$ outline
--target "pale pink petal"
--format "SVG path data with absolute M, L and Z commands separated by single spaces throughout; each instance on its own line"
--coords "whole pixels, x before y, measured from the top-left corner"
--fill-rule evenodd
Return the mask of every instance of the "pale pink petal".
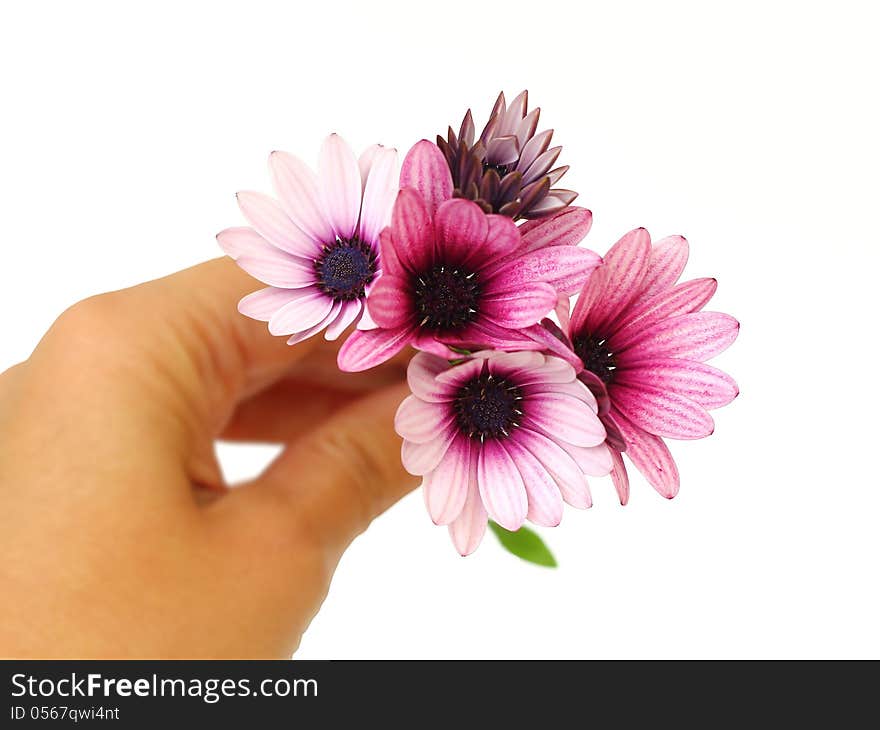
M 479 207 L 471 201 L 462 199 L 453 199 L 440 204 L 434 219 L 437 250 L 444 253 L 443 260 L 450 263 L 464 263 L 469 260 L 479 260 L 477 256 L 487 239 L 488 227 L 487 217 Z
M 546 362 L 545 358 L 541 353 L 533 351 L 502 353 L 490 352 L 487 358 L 487 363 L 489 370 L 493 375 L 514 376 L 521 370 L 531 370 L 542 366 Z
M 602 296 L 593 303 L 587 322 L 587 327 L 593 332 L 602 331 L 603 327 L 617 317 L 639 292 L 649 259 L 651 248 L 650 236 L 644 228 L 638 228 L 628 233 L 619 240 L 604 257 L 605 266 L 608 271 L 608 278 Z
M 616 407 L 633 423 L 648 432 L 663 437 L 679 439 L 699 439 L 710 435 L 714 430 L 714 422 L 711 415 L 702 407 L 677 393 L 652 387 L 640 386 L 636 388 L 615 383 L 611 395 Z
M 362 310 L 361 318 L 358 322 L 357 327 L 358 330 L 373 330 L 378 328 L 378 326 L 372 319 L 367 307 L 365 305 Z M 366 295 L 369 296 L 369 290 Z
M 337 318 L 342 306 L 342 301 L 335 301 L 327 315 L 319 322 L 313 326 L 305 330 L 293 334 L 287 341 L 287 345 L 294 345 L 302 341 L 311 337 L 319 332 L 333 322 Z
M 512 458 L 497 441 L 488 440 L 482 446 L 479 452 L 477 471 L 481 500 L 492 519 L 507 530 L 516 531 L 522 526 L 528 512 L 528 504 L 525 486 L 522 478 Z
M 578 509 L 587 509 L 593 504 L 586 479 L 574 460 L 561 446 L 543 434 L 524 428 L 519 428 L 513 437 L 541 462 L 554 479 L 565 502 Z
M 705 361 L 726 349 L 737 337 L 739 330 L 739 323 L 732 317 L 726 314 L 714 312 L 695 312 L 664 320 L 643 331 L 636 340 L 618 353 L 620 363 L 626 363 L 668 357 Z
M 423 483 L 425 501 L 430 516 L 436 525 L 448 525 L 458 518 L 464 506 L 468 492 L 471 459 L 476 457 L 474 441 L 460 434 L 449 447 L 436 469 L 425 476 Z
M 559 489 L 551 475 L 539 460 L 526 448 L 513 439 L 506 439 L 502 445 L 511 457 L 522 478 L 527 493 L 528 507 L 527 518 L 537 525 L 552 527 L 560 523 L 563 511 L 563 500 Z
M 552 309 L 557 300 L 556 290 L 548 284 L 532 282 L 522 284 L 516 290 L 487 293 L 481 300 L 480 305 L 482 314 L 500 326 L 513 329 L 534 325 Z
M 358 163 L 361 180 L 362 191 L 366 189 L 367 182 L 371 168 L 378 152 L 385 148 L 379 144 L 374 144 L 367 147 L 361 154 L 358 159 Z
M 526 405 L 523 425 L 529 427 L 531 423 L 551 435 L 555 439 L 565 441 L 574 445 L 586 447 L 601 444 L 605 438 L 605 430 L 595 413 L 581 400 L 564 394 L 552 393 L 533 394 Z
M 449 527 L 450 536 L 458 552 L 463 556 L 473 553 L 479 545 L 487 527 L 488 517 L 480 497 L 477 474 L 477 467 L 478 459 L 472 457 L 470 461 L 470 469 L 468 479 L 468 489 L 465 503 L 458 517 Z
M 442 430 L 438 430 L 434 438 L 424 443 L 417 443 L 404 439 L 401 449 L 401 463 L 410 474 L 417 476 L 423 476 L 436 469 L 451 444 L 459 433 L 456 428 L 449 428 Z
M 455 411 L 446 404 L 424 401 L 413 395 L 409 395 L 402 401 L 397 410 L 394 420 L 395 431 L 404 439 L 418 443 L 424 443 L 436 437 L 439 430 L 450 427 L 455 417 Z
M 366 300 L 366 304 L 373 321 L 382 328 L 391 329 L 401 326 L 413 319 L 413 305 L 408 291 L 410 287 L 407 281 L 398 277 L 388 274 L 383 274 L 376 282 Z
M 639 304 L 629 307 L 621 318 L 616 321 L 614 327 L 615 333 L 611 339 L 613 349 L 620 349 L 637 339 L 643 331 L 657 322 L 699 310 L 711 299 L 717 287 L 716 279 L 703 278 L 686 282 L 659 293 Z
M 659 494 L 669 499 L 675 497 L 679 489 L 679 473 L 672 456 L 662 438 L 648 433 L 633 424 L 615 409 L 609 416 L 623 435 L 627 443 L 626 455 Z
M 362 313 L 363 309 L 363 303 L 357 299 L 353 301 L 343 302 L 338 315 L 332 323 L 328 324 L 325 333 L 325 339 L 329 341 L 334 341 L 351 325 L 355 322 Z
M 310 237 L 297 227 L 275 200 L 261 193 L 248 191 L 242 191 L 236 194 L 240 209 L 253 228 L 271 244 L 282 251 L 309 259 L 314 257 L 319 251 L 319 245 Z
M 526 252 L 556 245 L 576 245 L 586 237 L 592 225 L 592 216 L 591 211 L 578 207 L 569 207 L 552 216 L 531 221 L 527 221 L 520 226 L 522 238 L 523 251 Z
M 448 361 L 435 355 L 424 352 L 419 352 L 410 360 L 407 370 L 407 379 L 411 392 L 420 399 L 426 401 L 440 403 L 452 400 L 455 390 L 449 385 L 437 381 L 436 377 L 450 368 Z
M 278 250 L 250 227 L 233 227 L 220 232 L 216 236 L 218 243 L 225 254 L 234 260 L 244 256 L 255 258 L 270 256 Z
M 462 355 L 452 350 L 446 345 L 437 340 L 432 333 L 424 331 L 417 331 L 412 342 L 412 346 L 417 349 L 444 358 L 446 361 L 460 359 Z
M 601 258 L 592 251 L 574 246 L 551 246 L 533 251 L 525 255 L 514 259 L 500 268 L 491 268 L 486 271 L 487 290 L 512 289 L 533 282 L 544 282 L 550 284 L 561 294 L 574 294 L 583 286 L 589 274 L 601 264 Z
M 416 191 L 410 188 L 404 188 L 399 191 L 392 213 L 392 246 L 396 257 L 402 267 L 410 273 L 420 273 L 432 260 L 434 249 L 434 228 L 424 201 Z M 380 239 L 383 256 L 383 268 L 385 265 L 384 254 L 387 244 L 384 232 Z M 396 273 L 397 264 L 393 264 L 388 273 Z
M 445 386 L 457 386 L 469 380 L 478 376 L 482 370 L 484 365 L 484 358 L 473 358 L 449 368 L 446 372 L 441 372 L 436 376 L 437 382 Z
M 571 383 L 575 378 L 575 368 L 567 361 L 558 357 L 547 355 L 543 365 L 525 370 L 517 374 L 517 385 L 524 387 L 540 383 L 550 384 L 555 383 Z
M 371 244 L 378 243 L 379 232 L 389 224 L 394 201 L 398 190 L 397 157 L 396 149 L 382 148 L 375 154 L 364 191 L 361 208 L 359 228 L 360 239 Z
M 261 253 L 258 257 L 244 255 L 237 259 L 236 263 L 247 273 L 265 283 L 276 287 L 293 289 L 309 287 L 315 284 L 316 276 L 314 268 L 302 258 L 292 256 L 277 249 Z
M 571 381 L 562 383 L 543 381 L 521 386 L 524 394 L 528 395 L 544 393 L 558 393 L 577 398 L 587 404 L 592 412 L 598 414 L 599 410 L 597 400 L 593 393 L 587 388 L 585 384 L 576 378 Z
M 628 475 L 620 452 L 615 449 L 610 449 L 613 461 L 613 467 L 610 475 L 619 499 L 621 506 L 628 504 L 630 491 Z
M 276 311 L 297 297 L 298 290 L 271 287 L 267 287 L 246 296 L 238 302 L 238 311 L 242 314 L 256 320 L 268 322 Z
M 357 330 L 350 335 L 340 349 L 337 358 L 337 364 L 342 371 L 349 372 L 357 372 L 366 370 L 390 359 L 408 344 L 414 332 L 412 327 L 402 327 L 391 330 L 379 329 L 365 331 Z
M 554 310 L 560 325 L 562 331 L 567 333 L 570 329 L 571 319 L 571 308 L 570 297 L 563 295 L 559 295 Z
M 318 188 L 322 209 L 336 236 L 349 240 L 355 233 L 361 205 L 361 182 L 358 161 L 348 144 L 337 134 L 331 134 L 325 139 L 320 152 L 318 171 Z
M 526 328 L 521 331 L 523 335 L 535 343 L 538 349 L 543 349 L 549 351 L 569 364 L 577 371 L 583 370 L 583 364 L 579 357 L 573 352 L 568 343 L 560 339 L 549 330 L 545 320 L 543 323 Z
M 582 472 L 589 476 L 605 476 L 609 474 L 613 466 L 612 451 L 605 443 L 590 447 L 579 447 L 563 441 L 560 445 L 574 460 Z
M 453 192 L 453 181 L 445 157 L 436 145 L 426 140 L 420 140 L 407 154 L 402 165 L 400 177 L 400 188 L 414 188 L 423 198 L 432 217 L 441 203 L 452 198 Z
M 646 297 L 674 286 L 684 269 L 688 259 L 689 247 L 687 240 L 681 236 L 670 236 L 653 243 L 652 249 L 648 266 L 642 284 L 642 295 Z
M 301 289 L 302 294 L 277 311 L 269 321 L 269 332 L 274 335 L 288 335 L 308 329 L 320 323 L 330 312 L 335 302 L 323 292 L 316 288 Z
M 285 152 L 275 151 L 270 155 L 269 162 L 271 178 L 282 207 L 288 216 L 300 229 L 317 242 L 323 244 L 333 241 L 335 237 L 333 230 L 322 209 L 319 198 L 317 177 L 310 167 L 295 156 Z
M 615 383 L 636 388 L 649 387 L 676 393 L 705 408 L 710 409 L 721 407 L 735 399 L 739 392 L 736 382 L 728 375 L 722 371 L 709 365 L 696 361 L 671 358 L 659 358 L 652 360 L 645 360 L 623 369 L 619 369 L 615 374 Z

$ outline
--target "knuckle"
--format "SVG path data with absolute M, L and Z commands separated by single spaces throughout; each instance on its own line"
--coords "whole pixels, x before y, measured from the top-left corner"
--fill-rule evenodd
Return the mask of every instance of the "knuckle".
M 63 312 L 54 323 L 50 331 L 61 336 L 78 340 L 88 340 L 103 336 L 118 327 L 121 316 L 119 297 L 114 293 L 96 295 L 83 300 L 76 303 Z

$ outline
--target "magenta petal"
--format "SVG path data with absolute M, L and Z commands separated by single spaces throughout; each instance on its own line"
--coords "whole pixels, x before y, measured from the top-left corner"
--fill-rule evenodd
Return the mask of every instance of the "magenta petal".
M 436 437 L 424 443 L 420 443 L 404 440 L 401 449 L 401 462 L 405 469 L 410 473 L 417 476 L 423 476 L 436 469 L 451 444 L 458 434 L 457 429 L 449 428 L 437 432 Z
M 461 555 L 465 556 L 474 552 L 479 545 L 487 527 L 488 517 L 484 506 L 480 497 L 477 476 L 477 458 L 472 457 L 470 461 L 470 471 L 468 481 L 468 490 L 465 503 L 458 517 L 449 527 L 450 536 L 456 548 Z
M 681 236 L 671 236 L 654 242 L 646 272 L 642 284 L 642 295 L 646 297 L 674 286 L 684 269 L 688 259 L 689 247 L 687 240 Z
M 322 321 L 330 312 L 335 302 L 323 292 L 315 287 L 306 289 L 298 290 L 298 296 L 275 313 L 269 321 L 269 332 L 274 335 L 288 335 L 310 329 Z
M 649 433 L 663 437 L 686 440 L 703 438 L 712 434 L 714 430 L 714 422 L 710 414 L 702 407 L 675 392 L 642 386 L 635 388 L 615 383 L 612 392 L 612 397 L 617 408 L 632 422 Z
M 442 261 L 450 263 L 462 263 L 481 254 L 481 250 L 487 238 L 488 228 L 487 217 L 475 203 L 461 198 L 443 202 L 438 209 L 434 219 L 437 250 L 443 252 Z
M 551 475 L 556 483 L 565 502 L 578 509 L 586 509 L 593 505 L 587 482 L 584 476 L 571 456 L 559 445 L 544 435 L 526 428 L 521 428 L 516 431 L 515 439 L 543 464 L 545 468 Z
M 436 145 L 426 140 L 421 140 L 413 146 L 404 159 L 400 175 L 400 188 L 414 188 L 423 198 L 432 217 L 441 203 L 452 198 L 453 192 L 453 181 L 445 157 Z
M 572 312 L 568 333 L 571 338 L 584 331 L 592 331 L 600 313 L 599 305 L 601 301 L 610 277 L 609 268 L 605 265 L 601 265 L 590 274 L 582 289 Z
M 339 351 L 336 363 L 343 372 L 357 372 L 365 370 L 385 362 L 396 354 L 407 345 L 413 334 L 413 329 L 409 327 L 402 327 L 390 330 L 378 329 L 365 331 L 357 330 L 350 335 Z
M 613 461 L 613 467 L 611 473 L 612 481 L 617 492 L 620 504 L 625 506 L 628 503 L 630 491 L 628 475 L 620 452 L 615 449 L 610 449 Z
M 480 247 L 476 247 L 466 261 L 476 264 L 487 263 L 492 264 L 503 259 L 509 259 L 520 251 L 521 239 L 519 229 L 509 217 L 494 214 L 485 216 L 488 226 L 485 242 Z
M 531 327 L 525 328 L 521 331 L 523 335 L 535 343 L 537 349 L 545 349 L 567 362 L 578 372 L 583 369 L 583 364 L 579 357 L 572 351 L 568 344 L 562 341 L 551 332 L 542 324 L 538 324 Z
M 652 360 L 645 360 L 623 369 L 618 370 L 615 376 L 615 383 L 637 388 L 652 387 L 665 391 L 676 393 L 707 409 L 718 408 L 731 402 L 739 393 L 736 382 L 728 375 L 722 371 L 709 365 L 696 361 L 671 358 L 659 358 Z
M 641 360 L 649 360 L 661 357 L 669 357 L 705 361 L 726 349 L 737 337 L 739 330 L 739 322 L 727 314 L 712 312 L 695 312 L 664 320 L 643 331 L 635 341 L 619 351 L 620 363 L 629 363 Z
M 225 254 L 234 260 L 244 256 L 252 258 L 258 258 L 264 256 L 271 256 L 277 249 L 250 227 L 233 227 L 220 232 L 216 236 L 218 243 Z
M 521 257 L 516 258 L 499 269 L 491 269 L 486 273 L 491 279 L 486 289 L 502 288 L 511 289 L 532 282 L 547 282 L 561 294 L 573 294 L 579 291 L 589 275 L 602 261 L 595 252 L 573 246 L 552 246 L 534 251 Z
M 600 331 L 616 317 L 639 292 L 649 260 L 651 249 L 650 237 L 646 229 L 640 228 L 628 233 L 619 240 L 603 258 L 608 271 L 608 277 L 603 294 L 593 305 L 587 326 L 594 331 Z
M 486 348 L 501 350 L 540 350 L 545 347 L 538 339 L 525 330 L 511 330 L 496 324 L 486 318 L 482 318 L 475 321 L 461 331 L 451 335 L 442 335 L 442 341 L 447 344 L 471 350 Z
M 256 231 L 278 249 L 294 255 L 311 258 L 318 253 L 319 247 L 317 243 L 294 224 L 277 202 L 268 196 L 257 192 L 243 191 L 236 194 L 241 211 Z
M 324 243 L 332 241 L 334 237 L 332 227 L 326 219 L 319 200 L 317 177 L 311 169 L 297 157 L 286 152 L 274 151 L 269 158 L 269 164 L 273 185 L 279 197 L 281 206 L 296 226 L 317 242 Z
M 605 440 L 605 430 L 597 416 L 586 403 L 569 395 L 557 393 L 540 393 L 529 398 L 523 423 L 527 427 L 533 424 L 556 439 L 578 446 L 587 447 L 598 445 Z
M 433 522 L 438 525 L 448 525 L 459 516 L 464 506 L 468 492 L 470 468 L 473 448 L 473 441 L 465 436 L 459 435 L 451 444 L 435 470 L 425 476 L 423 483 L 426 506 Z
M 412 318 L 412 304 L 408 293 L 409 285 L 405 280 L 389 274 L 383 274 L 376 282 L 372 288 L 366 302 L 370 315 L 375 323 L 386 329 L 393 329 L 403 325 Z
M 417 443 L 424 443 L 435 438 L 437 433 L 450 427 L 455 416 L 454 411 L 447 405 L 421 400 L 414 395 L 409 395 L 401 403 L 397 410 L 394 420 L 395 431 L 404 439 Z
M 536 282 L 521 285 L 517 290 L 486 294 L 480 304 L 483 314 L 500 326 L 512 329 L 524 328 L 535 324 L 549 312 L 558 300 L 553 286 Z
M 482 446 L 479 452 L 477 471 L 480 495 L 488 513 L 496 522 L 507 530 L 516 531 L 521 527 L 527 515 L 528 504 L 525 486 L 522 478 L 512 458 L 497 441 L 488 440 Z
M 586 237 L 592 225 L 592 216 L 591 211 L 578 207 L 569 207 L 554 215 L 523 223 L 520 227 L 522 237 L 523 253 L 551 246 L 566 245 L 576 245 Z
M 262 253 L 257 256 L 243 255 L 237 259 L 236 263 L 247 273 L 265 283 L 280 288 L 295 289 L 309 287 L 315 284 L 316 277 L 314 268 L 303 259 L 285 253 L 276 249 Z
M 267 287 L 246 296 L 239 301 L 238 308 L 240 313 L 253 319 L 266 322 L 270 320 L 273 314 L 298 296 L 298 290 L 271 287 Z
M 436 376 L 448 370 L 450 366 L 446 359 L 421 351 L 410 360 L 407 370 L 407 380 L 412 393 L 421 400 L 438 403 L 451 401 L 455 391 L 450 385 L 441 383 L 436 380 Z
M 417 330 L 412 342 L 412 346 L 418 350 L 432 354 L 442 358 L 446 361 L 460 359 L 461 354 L 452 350 L 446 345 L 440 342 L 429 332 L 420 332 Z
M 638 305 L 629 307 L 622 318 L 618 319 L 615 325 L 616 332 L 613 338 L 613 348 L 621 349 L 639 337 L 643 331 L 657 322 L 699 310 L 711 299 L 717 287 L 716 279 L 703 278 L 686 282 L 657 294 Z
M 669 499 L 675 497 L 679 489 L 679 474 L 675 462 L 662 438 L 648 433 L 633 424 L 616 410 L 608 416 L 613 419 L 618 429 L 623 435 L 627 443 L 626 455 L 659 494 Z
M 425 203 L 419 194 L 413 189 L 405 188 L 399 191 L 392 215 L 392 239 L 394 251 L 401 265 L 410 273 L 420 273 L 432 259 L 434 247 L 434 228 Z M 380 239 L 384 249 L 385 241 L 383 235 Z
M 514 439 L 509 439 L 504 442 L 503 446 L 513 460 L 517 470 L 521 474 L 527 495 L 528 503 L 527 518 L 536 524 L 551 527 L 560 524 L 563 511 L 563 499 L 554 479 L 540 461 L 528 450 Z

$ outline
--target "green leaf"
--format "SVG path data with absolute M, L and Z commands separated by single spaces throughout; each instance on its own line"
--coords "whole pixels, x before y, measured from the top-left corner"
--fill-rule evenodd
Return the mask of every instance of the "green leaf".
M 553 555 L 542 540 L 535 532 L 524 526 L 514 533 L 489 520 L 489 526 L 504 548 L 521 559 L 545 567 L 557 567 L 557 563 Z

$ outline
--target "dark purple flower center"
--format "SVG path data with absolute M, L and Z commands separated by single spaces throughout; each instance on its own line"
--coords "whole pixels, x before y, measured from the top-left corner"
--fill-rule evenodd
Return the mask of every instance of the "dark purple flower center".
M 487 438 L 495 439 L 506 438 L 513 430 L 519 426 L 523 415 L 522 406 L 522 391 L 510 381 L 502 377 L 492 375 L 485 368 L 482 373 L 461 386 L 453 402 L 458 425 L 461 432 L 474 439 L 479 439 L 482 444 Z
M 434 331 L 453 331 L 474 320 L 478 314 L 480 291 L 477 274 L 464 268 L 455 266 L 438 265 L 416 277 L 413 283 L 413 297 L 421 327 Z
M 583 363 L 585 368 L 596 375 L 606 384 L 611 381 L 617 368 L 613 354 L 609 348 L 606 339 L 598 336 L 585 333 L 573 339 L 574 350 Z
M 510 171 L 510 167 L 506 164 L 501 164 L 491 163 L 486 160 L 483 164 L 483 174 L 489 170 L 495 170 L 499 176 L 502 180 Z
M 371 246 L 355 237 L 350 239 L 339 239 L 323 246 L 320 254 L 314 262 L 318 288 L 335 300 L 349 301 L 361 299 L 365 296 L 365 288 L 376 275 L 376 256 Z

